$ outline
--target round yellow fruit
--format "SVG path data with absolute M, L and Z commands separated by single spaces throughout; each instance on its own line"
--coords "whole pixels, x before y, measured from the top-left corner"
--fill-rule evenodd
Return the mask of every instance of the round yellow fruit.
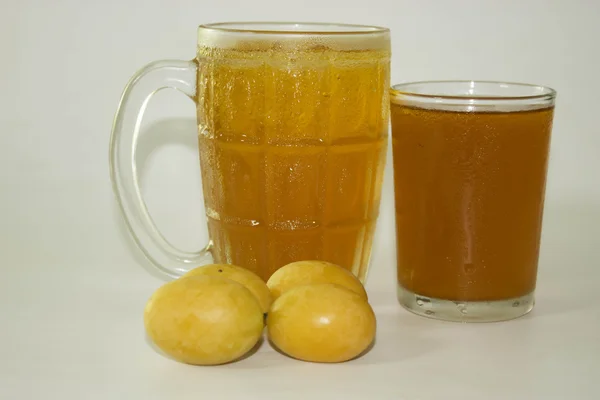
M 242 285 L 229 279 L 212 276 L 194 276 L 179 279 L 166 284 L 157 290 L 147 303 L 144 314 L 144 323 L 147 334 L 157 347 L 173 358 L 184 363 L 199 365 L 213 365 L 226 363 L 241 357 L 251 349 L 261 337 L 264 326 L 262 309 L 254 295 Z
M 267 313 L 272 303 L 272 296 L 270 291 L 263 280 L 257 275 L 251 271 L 242 267 L 226 264 L 211 264 L 196 268 L 186 273 L 183 277 L 203 275 L 220 276 L 240 283 L 253 293 L 258 300 L 264 313 Z
M 286 265 L 277 270 L 266 283 L 272 294 L 273 299 L 277 299 L 280 295 L 293 288 L 304 285 L 327 283 L 337 284 L 358 294 L 367 300 L 367 294 L 362 284 L 354 274 L 347 270 L 337 265 L 323 261 L 298 261 Z
M 363 297 L 341 286 L 333 284 L 318 284 L 316 285 L 300 286 L 287 291 L 274 301 L 267 318 L 267 329 L 270 342 L 284 353 L 294 358 L 306 361 L 330 363 L 341 362 L 355 358 L 367 349 L 374 339 L 376 331 L 376 319 L 371 307 Z

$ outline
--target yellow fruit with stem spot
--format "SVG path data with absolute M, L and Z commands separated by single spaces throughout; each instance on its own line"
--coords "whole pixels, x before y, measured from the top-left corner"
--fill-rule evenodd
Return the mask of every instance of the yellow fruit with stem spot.
M 225 264 L 209 264 L 194 269 L 186 273 L 183 277 L 197 276 L 202 275 L 220 276 L 240 283 L 252 292 L 259 302 L 264 313 L 267 313 L 272 303 L 272 296 L 270 291 L 263 280 L 257 275 L 251 271 L 245 268 L 233 265 Z

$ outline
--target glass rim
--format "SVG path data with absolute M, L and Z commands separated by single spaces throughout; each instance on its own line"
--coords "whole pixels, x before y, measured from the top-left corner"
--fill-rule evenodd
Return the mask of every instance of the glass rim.
M 275 34 L 298 35 L 333 35 L 337 36 L 342 35 L 365 35 L 386 33 L 389 32 L 389 28 L 379 26 L 341 23 L 317 22 L 289 22 L 267 21 L 240 21 L 238 22 L 223 22 L 211 23 L 199 25 L 199 29 L 203 29 L 231 33 Z M 314 29 L 291 29 L 294 27 L 314 27 Z M 334 28 L 333 30 L 328 30 L 323 27 Z
M 409 82 L 393 85 L 390 90 L 392 96 L 407 96 L 428 99 L 453 100 L 476 100 L 500 102 L 505 101 L 536 100 L 555 100 L 557 92 L 551 87 L 527 83 L 486 80 L 430 80 L 428 81 L 419 81 Z M 450 95 L 448 94 L 438 93 L 434 90 L 426 92 L 406 89 L 411 86 L 418 85 L 434 86 L 440 84 L 468 84 L 472 85 L 477 84 L 485 84 L 509 87 L 513 87 L 537 89 L 540 93 L 528 95 L 481 95 L 471 94 L 467 95 L 455 94 Z

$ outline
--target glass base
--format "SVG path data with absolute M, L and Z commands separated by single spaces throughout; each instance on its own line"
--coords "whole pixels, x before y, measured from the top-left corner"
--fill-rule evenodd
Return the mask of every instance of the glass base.
M 534 292 L 521 297 L 506 300 L 492 301 L 467 301 L 463 302 L 459 301 L 444 300 L 420 295 L 407 290 L 398 285 L 397 292 L 398 302 L 409 311 L 421 316 L 441 320 L 457 322 L 493 322 L 509 320 L 522 316 L 528 313 L 533 309 L 534 303 Z

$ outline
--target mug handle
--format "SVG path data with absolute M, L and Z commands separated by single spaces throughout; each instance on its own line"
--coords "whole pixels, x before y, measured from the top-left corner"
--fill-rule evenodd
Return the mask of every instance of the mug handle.
M 213 262 L 210 252 L 212 245 L 211 240 L 202 250 L 195 252 L 185 252 L 172 245 L 158 230 L 141 195 L 136 166 L 136 150 L 142 118 L 145 110 L 152 96 L 160 90 L 168 88 L 182 92 L 195 102 L 197 65 L 196 61 L 163 60 L 150 63 L 133 75 L 123 92 L 113 124 L 109 152 L 110 175 L 115 196 L 129 231 L 138 246 L 151 263 L 166 277 L 177 278 L 194 267 Z

